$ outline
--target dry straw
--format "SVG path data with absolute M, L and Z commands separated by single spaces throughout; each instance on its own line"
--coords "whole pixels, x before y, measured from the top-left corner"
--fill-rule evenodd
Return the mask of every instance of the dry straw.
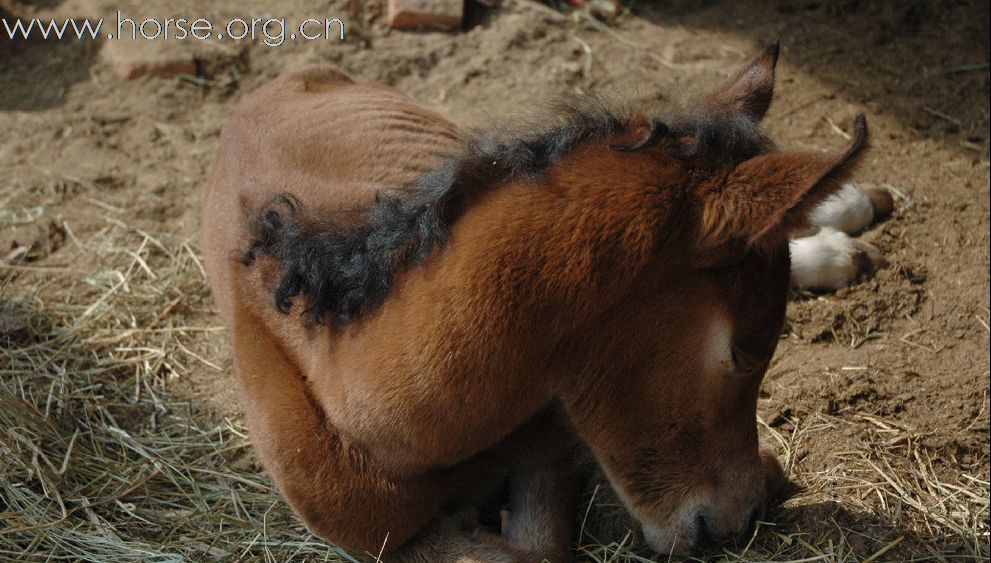
M 185 318 L 208 307 L 204 278 L 198 258 L 187 242 L 113 225 L 79 246 L 84 271 L 65 269 L 32 273 L 32 280 L 7 278 L 0 298 L 0 560 L 144 561 L 267 560 L 349 560 L 307 532 L 284 504 L 268 479 L 246 458 L 247 441 L 239 421 L 218 420 L 170 392 L 170 383 L 194 369 L 204 369 L 223 360 L 207 358 L 196 352 L 198 340 L 220 327 L 187 325 Z
M 203 339 L 221 337 L 210 315 L 202 267 L 188 241 L 133 230 L 118 222 L 83 242 L 73 238 L 79 258 L 71 267 L 3 267 L 0 274 L 0 325 L 0 560 L 142 561 L 313 560 L 354 560 L 306 532 L 253 461 L 241 421 L 220 419 L 176 392 L 174 382 L 195 370 L 226 370 L 223 354 L 204 350 Z M 801 486 L 783 506 L 770 511 L 756 536 L 738 546 L 706 555 L 705 561 L 744 561 L 985 560 L 989 557 L 987 459 L 950 476 L 935 471 L 933 461 L 908 430 L 883 419 L 866 417 L 854 422 L 871 428 L 870 439 L 858 451 L 836 452 L 834 468 L 816 473 L 802 472 L 795 456 L 803 444 L 823 430 L 853 423 L 819 414 L 791 421 L 788 433 L 766 427 L 794 480 Z M 583 560 L 632 562 L 650 560 L 634 532 L 601 535 L 594 529 L 605 520 L 623 520 L 607 488 L 592 485 L 580 520 L 578 557 Z

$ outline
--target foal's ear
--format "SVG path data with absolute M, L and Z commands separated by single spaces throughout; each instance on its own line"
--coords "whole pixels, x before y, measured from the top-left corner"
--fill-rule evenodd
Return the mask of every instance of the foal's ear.
M 774 85 L 775 69 L 779 53 L 779 44 L 776 39 L 742 67 L 727 84 L 709 95 L 706 99 L 707 105 L 717 112 L 729 114 L 740 113 L 756 123 L 762 120 L 772 101 Z
M 758 249 L 773 247 L 784 241 L 793 232 L 806 226 L 809 213 L 822 202 L 840 188 L 852 172 L 867 143 L 868 138 L 866 120 L 862 114 L 856 120 L 851 145 L 844 153 L 837 155 L 786 152 L 763 154 L 739 164 L 728 176 L 720 189 L 710 193 L 705 204 L 702 218 L 704 238 L 716 243 L 732 238 L 745 240 L 749 247 Z

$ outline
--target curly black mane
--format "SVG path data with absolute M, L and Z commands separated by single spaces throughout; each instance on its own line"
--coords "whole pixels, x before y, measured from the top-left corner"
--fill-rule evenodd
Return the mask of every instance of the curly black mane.
M 582 144 L 594 139 L 608 139 L 623 131 L 630 113 L 589 96 L 581 100 L 558 104 L 550 114 L 551 126 L 528 127 L 523 134 L 500 132 L 477 133 L 466 142 L 459 154 L 392 193 L 380 194 L 355 225 L 313 215 L 291 194 L 281 194 L 248 217 L 250 244 L 239 260 L 249 266 L 259 256 L 273 256 L 282 266 L 281 278 L 274 292 L 275 307 L 287 314 L 295 298 L 304 298 L 307 313 L 314 322 L 343 326 L 377 307 L 388 295 L 397 272 L 422 263 L 446 239 L 450 225 L 461 215 L 471 197 L 514 178 L 538 175 Z M 676 158 L 691 159 L 703 154 L 733 155 L 737 161 L 767 150 L 769 142 L 757 126 L 745 119 L 696 117 L 679 120 L 670 128 L 659 120 L 651 121 L 647 136 L 630 145 L 611 145 L 615 150 L 632 151 L 651 146 L 672 133 L 692 142 L 682 143 Z

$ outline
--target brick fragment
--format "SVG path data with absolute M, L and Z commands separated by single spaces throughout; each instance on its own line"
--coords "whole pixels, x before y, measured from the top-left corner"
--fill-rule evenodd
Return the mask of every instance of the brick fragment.
M 197 69 L 195 58 L 186 49 L 176 48 L 172 45 L 163 45 L 157 41 L 150 41 L 126 39 L 124 40 L 110 40 L 105 42 L 101 54 L 118 76 L 125 79 L 133 79 L 143 76 L 170 77 L 180 74 L 196 75 Z
M 104 18 L 101 56 L 117 75 L 125 79 L 134 79 L 142 76 L 171 77 L 177 74 L 197 74 L 197 67 L 192 47 L 194 42 L 161 37 L 154 39 L 134 38 L 131 24 L 122 26 L 126 37 L 109 39 L 106 34 L 116 34 L 116 15 L 119 10 L 138 25 L 145 19 L 150 18 L 162 22 L 162 14 L 175 15 L 168 9 L 170 5 L 161 1 L 121 0 L 79 0 L 79 10 L 90 19 Z M 147 27 L 148 33 L 155 33 L 156 27 Z
M 388 0 L 388 20 L 389 26 L 395 29 L 440 29 L 446 30 L 459 28 L 463 18 L 464 0 Z

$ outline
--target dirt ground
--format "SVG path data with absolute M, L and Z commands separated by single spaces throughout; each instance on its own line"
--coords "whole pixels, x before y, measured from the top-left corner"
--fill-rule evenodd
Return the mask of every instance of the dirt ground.
M 75 285 L 100 275 L 85 243 L 117 227 L 196 247 L 203 183 L 225 119 L 243 95 L 286 69 L 317 62 L 335 62 L 360 80 L 388 83 L 467 126 L 483 126 L 529 110 L 533 101 L 562 93 L 598 91 L 621 96 L 657 96 L 683 100 L 721 81 L 765 41 L 778 36 L 782 44 L 776 98 L 765 124 L 782 147 L 793 149 L 839 149 L 857 113 L 867 114 L 873 143 L 856 181 L 886 187 L 899 194 L 895 215 L 861 235 L 888 255 L 891 266 L 834 294 L 797 296 L 788 309 L 788 328 L 765 382 L 758 410 L 767 436 L 783 455 L 796 493 L 768 514 L 771 532 L 823 559 L 988 558 L 989 398 L 989 32 L 987 1 L 889 2 L 750 0 L 636 2 L 632 10 L 607 27 L 527 0 L 507 0 L 494 10 L 474 4 L 460 33 L 396 32 L 385 28 L 381 2 L 250 1 L 219 0 L 211 3 L 154 1 L 133 10 L 143 18 L 171 11 L 218 19 L 259 13 L 298 19 L 329 16 L 345 18 L 350 40 L 285 44 L 281 47 L 213 42 L 192 43 L 200 69 L 197 77 L 121 81 L 100 57 L 100 43 L 0 40 L 0 301 L 75 304 Z M 191 359 L 170 374 L 161 392 L 191 405 L 202 420 L 238 420 L 228 350 L 201 276 L 184 278 L 181 291 L 148 296 L 161 326 L 210 328 L 182 341 Z M 79 16 L 75 2 L 0 0 L 0 16 Z M 589 527 L 585 543 L 625 542 Z M 605 508 L 596 504 L 590 518 L 607 520 Z

